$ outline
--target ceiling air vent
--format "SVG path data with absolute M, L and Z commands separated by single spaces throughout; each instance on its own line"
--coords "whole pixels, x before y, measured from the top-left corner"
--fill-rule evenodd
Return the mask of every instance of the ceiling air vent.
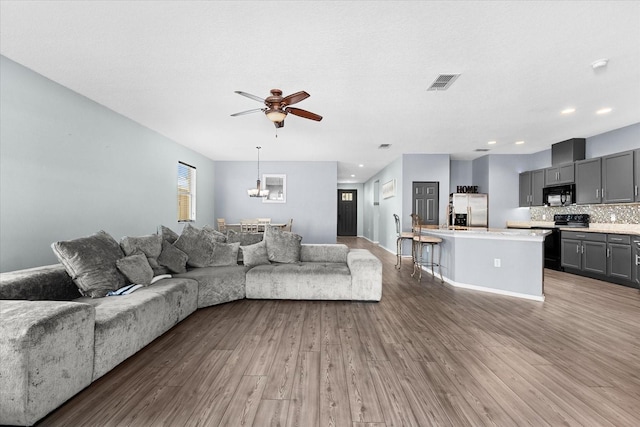
M 479 152 L 486 152 L 490 151 L 490 149 L 482 148 L 477 148 L 479 149 L 475 149 L 474 151 Z
M 380 144 L 378 148 L 381 149 L 389 149 L 391 145 L 392 144 Z
M 434 81 L 431 85 L 427 90 L 430 91 L 438 91 L 447 90 L 460 75 L 461 74 L 440 74 Z

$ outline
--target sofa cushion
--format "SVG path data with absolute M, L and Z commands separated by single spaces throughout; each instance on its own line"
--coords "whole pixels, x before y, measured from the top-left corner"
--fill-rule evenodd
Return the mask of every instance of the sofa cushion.
M 310 300 L 351 300 L 351 278 L 350 271 L 345 263 L 300 262 L 296 263 L 263 265 L 252 268 L 246 273 L 246 297 L 258 299 L 287 299 Z
M 211 261 L 208 266 L 220 266 L 237 265 L 238 253 L 240 245 L 239 241 L 234 243 L 214 243 L 213 248 Z
M 117 241 L 103 230 L 92 235 L 72 240 L 56 242 L 51 245 L 54 252 L 80 290 L 82 294 L 94 298 L 103 297 L 110 291 L 118 289 L 127 284 L 127 278 L 116 268 L 116 261 L 125 257 Z
M 215 242 L 225 243 L 227 240 L 227 235 L 216 230 L 212 227 L 208 225 L 205 225 L 201 230 L 205 233 Z
M 205 267 L 210 265 L 212 257 L 213 247 L 213 241 L 209 234 L 190 224 L 186 224 L 180 236 L 174 244 L 177 248 L 186 253 L 188 257 L 187 264 L 192 267 Z
M 239 265 L 229 265 L 231 266 L 196 268 L 182 274 L 174 275 L 173 278 L 186 278 L 193 279 L 198 282 L 198 308 L 206 307 L 245 298 L 246 267 Z
M 346 263 L 349 249 L 345 244 L 306 244 L 301 246 L 300 260 L 304 262 L 339 262 Z
M 154 275 L 163 274 L 167 272 L 167 270 L 159 265 L 157 259 L 162 251 L 162 236 L 157 234 L 142 236 L 134 237 L 123 237 L 120 242 L 121 247 L 126 256 L 134 254 L 137 251 L 144 253 L 148 260 L 149 265 L 154 270 Z
M 267 251 L 269 260 L 273 262 L 286 263 L 294 263 L 300 261 L 301 241 L 303 237 L 291 232 L 283 231 L 277 227 L 268 226 L 266 227 L 264 239 L 266 243 Z
M 164 266 L 174 273 L 182 273 L 186 272 L 186 267 L 188 256 L 184 252 L 177 248 L 167 240 L 163 240 L 162 245 L 162 250 L 158 260 L 159 265 Z
M 167 241 L 172 244 L 179 238 L 179 235 L 175 232 L 169 228 L 163 225 L 159 226 L 158 234 L 161 235 L 162 239 Z
M 9 272 L 0 273 L 0 300 L 31 300 L 70 301 L 81 296 L 79 289 L 75 284 L 61 263 L 56 264 Z
M 127 277 L 131 283 L 145 286 L 149 285 L 154 276 L 154 272 L 149 263 L 145 254 L 141 252 L 137 252 L 124 258 L 117 260 L 116 263 L 117 268 Z
M 251 245 L 241 247 L 243 255 L 243 262 L 246 267 L 253 267 L 259 265 L 271 264 L 270 263 L 267 252 L 266 243 L 264 241 Z

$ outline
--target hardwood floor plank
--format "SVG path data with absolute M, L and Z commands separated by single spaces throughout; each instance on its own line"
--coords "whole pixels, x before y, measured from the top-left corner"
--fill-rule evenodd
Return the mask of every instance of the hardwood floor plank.
M 340 344 L 338 317 L 337 307 L 351 304 L 347 302 L 344 303 L 340 302 L 323 302 L 321 306 L 321 345 Z
M 222 426 L 252 426 L 261 400 L 260 400 L 266 381 L 266 376 L 251 376 L 245 375 L 242 378 L 219 424 Z
M 284 313 L 278 313 L 269 323 L 263 332 L 261 339 L 257 347 L 253 357 L 246 370 L 244 375 L 267 375 L 270 369 L 278 350 L 282 336 L 285 330 L 285 326 L 288 315 Z
M 389 361 L 371 360 L 368 362 L 372 378 L 380 403 L 384 415 L 385 423 L 389 426 L 419 426 L 410 405 L 398 380 Z
M 254 420 L 254 426 L 259 427 L 282 427 L 286 426 L 289 405 L 290 401 L 288 400 L 266 400 L 262 399 Z
M 341 330 L 341 344 L 345 366 L 351 413 L 352 420 L 360 422 L 384 422 L 384 418 L 373 383 L 367 362 L 366 354 L 362 344 L 358 336 L 358 332 L 356 328 Z
M 293 386 L 294 374 L 302 338 L 302 333 L 306 308 L 306 304 L 299 302 L 292 304 L 287 304 L 290 312 L 285 329 L 282 336 L 268 374 L 268 378 L 263 395 L 263 399 L 289 399 L 291 395 L 291 391 Z
M 287 423 L 287 427 L 308 427 L 319 426 L 320 356 L 320 352 L 305 351 L 300 353 L 295 373 L 294 385 L 288 410 Z
M 301 344 L 300 351 L 320 351 L 321 337 L 321 310 L 322 306 L 320 301 L 309 302 L 305 314 L 302 339 Z
M 358 332 L 358 336 L 367 354 L 367 360 L 388 360 L 388 357 L 385 352 L 383 342 L 374 325 L 366 309 L 366 303 L 355 303 L 353 313 L 356 326 Z
M 338 343 L 337 345 L 323 345 L 321 350 L 320 381 L 320 426 L 342 426 L 351 424 L 351 411 L 349 406 L 348 389 L 345 373 L 345 366 L 341 347 Z

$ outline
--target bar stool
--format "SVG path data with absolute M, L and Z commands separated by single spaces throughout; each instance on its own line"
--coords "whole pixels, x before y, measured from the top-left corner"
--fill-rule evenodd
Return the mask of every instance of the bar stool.
M 399 216 L 397 214 L 393 214 L 395 221 L 397 237 L 397 249 L 396 253 L 397 261 L 395 266 L 396 270 L 401 268 L 402 252 L 402 245 L 405 240 L 413 240 L 413 232 L 402 232 L 401 229 Z
M 442 243 L 442 239 L 438 237 L 432 236 L 422 235 L 422 230 L 431 228 L 432 229 L 437 228 L 437 226 L 430 226 L 419 224 L 414 228 L 413 237 L 413 255 L 414 269 L 412 275 L 413 278 L 417 271 L 419 271 L 418 281 L 421 282 L 422 272 L 422 266 L 431 267 L 432 276 L 435 277 L 434 270 L 434 266 L 438 266 L 441 282 L 444 282 L 441 270 L 441 247 L 438 251 L 438 262 L 434 263 L 434 257 L 435 247 Z M 429 245 L 430 255 L 430 262 L 424 265 L 423 255 L 424 247 Z

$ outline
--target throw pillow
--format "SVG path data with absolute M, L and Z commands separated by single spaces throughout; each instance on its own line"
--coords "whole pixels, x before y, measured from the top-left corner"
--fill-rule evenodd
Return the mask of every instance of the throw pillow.
M 163 225 L 159 225 L 159 233 L 162 237 L 163 240 L 167 240 L 169 243 L 173 244 L 179 237 L 179 235 L 169 228 Z
M 216 242 L 224 243 L 228 240 L 225 234 L 220 232 L 216 230 L 212 227 L 208 225 L 205 225 L 202 229 L 212 240 Z
M 239 242 L 227 244 L 228 243 L 213 243 L 213 255 L 209 266 L 220 266 L 237 265 L 238 251 L 240 246 Z
M 162 236 L 157 234 L 137 237 L 123 237 L 120 242 L 120 245 L 126 256 L 128 256 L 140 251 L 146 255 L 149 264 L 155 273 L 162 274 L 166 272 L 159 265 L 157 261 L 162 249 Z
M 165 239 L 162 243 L 162 251 L 158 259 L 158 263 L 162 266 L 167 267 L 172 273 L 185 273 L 188 256 L 182 251 L 167 241 Z
M 195 227 L 190 224 L 186 224 L 180 236 L 173 245 L 189 256 L 187 262 L 189 266 L 196 267 L 205 267 L 210 265 L 212 257 L 214 243 L 208 235 L 200 229 Z
M 266 228 L 264 239 L 266 243 L 268 258 L 271 262 L 290 263 L 297 263 L 300 259 L 301 242 L 302 237 L 291 232 L 283 231 L 279 228 L 270 226 Z
M 117 260 L 116 263 L 117 268 L 127 277 L 132 284 L 137 284 L 147 286 L 151 283 L 152 278 L 154 277 L 154 273 L 147 259 L 146 255 L 142 252 L 137 252 L 137 253 Z
M 226 237 L 226 243 L 232 243 L 239 242 L 241 246 L 246 246 L 255 244 L 263 240 L 263 233 L 237 232 L 233 230 L 228 230 Z
M 119 244 L 114 238 L 104 231 L 100 231 L 92 235 L 68 241 L 54 242 L 51 246 L 56 256 L 65 268 L 82 294 L 93 298 L 104 297 L 110 291 L 116 290 L 127 284 L 127 278 L 117 269 L 116 261 L 124 256 Z
M 246 267 L 254 267 L 254 266 L 270 264 L 267 251 L 266 242 L 263 241 L 252 245 L 242 246 L 241 248 L 243 255 L 243 262 Z

